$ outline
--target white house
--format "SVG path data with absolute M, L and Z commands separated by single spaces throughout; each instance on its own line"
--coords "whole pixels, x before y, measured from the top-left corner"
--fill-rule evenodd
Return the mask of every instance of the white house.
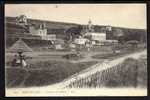
M 98 33 L 91 32 L 87 33 L 83 36 L 88 37 L 93 41 L 99 41 L 99 42 L 107 40 L 106 39 L 106 33 Z
M 62 50 L 63 48 L 61 44 L 56 44 L 55 47 L 56 50 Z
M 64 47 L 65 41 L 61 39 L 56 39 L 54 42 L 54 46 L 56 50 L 60 50 L 65 48 Z
M 69 46 L 71 48 L 76 48 L 76 45 L 74 43 L 70 43 Z
M 56 35 L 54 34 L 49 34 L 51 35 L 47 35 L 41 36 L 42 40 L 56 40 Z
M 92 41 L 100 41 L 98 42 L 102 41 L 105 41 L 106 39 L 106 32 L 94 32 L 94 25 L 93 27 L 92 22 L 90 19 L 87 26 L 88 27 L 83 30 L 86 30 L 84 36 L 82 37 L 87 38 Z
M 42 24 L 38 26 L 33 26 L 32 24 L 29 28 L 29 30 L 30 34 L 35 35 L 42 36 L 46 36 L 47 34 L 47 29 L 43 26 L 42 25 Z
M 107 40 L 104 42 L 114 43 L 118 43 L 118 40 Z
M 56 34 L 47 34 L 47 27 L 46 29 L 44 22 L 43 24 L 37 25 L 33 25 L 29 26 L 29 32 L 30 34 L 40 36 L 42 40 L 56 40 Z
M 80 37 L 75 39 L 74 38 L 74 43 L 77 44 L 81 45 L 85 45 L 86 42 L 88 42 L 88 39 Z

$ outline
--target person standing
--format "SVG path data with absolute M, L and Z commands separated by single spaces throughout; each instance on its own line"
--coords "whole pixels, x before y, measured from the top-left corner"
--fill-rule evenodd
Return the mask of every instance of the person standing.
M 25 55 L 23 55 L 22 58 L 22 67 L 26 67 L 27 65 L 26 61 L 25 60 Z

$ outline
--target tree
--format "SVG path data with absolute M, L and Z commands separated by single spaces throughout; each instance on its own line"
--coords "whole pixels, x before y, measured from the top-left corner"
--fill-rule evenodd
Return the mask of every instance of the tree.
M 75 27 L 72 27 L 66 30 L 65 33 L 67 36 L 67 40 L 72 40 L 77 36 L 81 35 L 80 32 L 81 34 L 82 26 L 79 25 Z
M 131 45 L 133 49 L 137 48 L 137 46 L 139 42 L 135 40 L 126 41 L 128 42 L 126 43 Z
M 121 44 L 122 43 L 124 42 L 124 32 L 120 29 L 115 29 L 113 33 L 113 34 Z

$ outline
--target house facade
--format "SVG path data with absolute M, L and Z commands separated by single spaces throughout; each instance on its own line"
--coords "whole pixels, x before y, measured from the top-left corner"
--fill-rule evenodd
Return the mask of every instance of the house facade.
M 84 36 L 89 38 L 90 40 L 95 41 L 99 41 L 99 42 L 107 40 L 106 39 L 106 33 L 99 33 L 89 32 L 91 33 L 86 33 Z
M 98 42 L 102 41 L 105 41 L 106 39 L 106 32 L 94 32 L 94 26 L 92 25 L 92 21 L 90 20 L 89 19 L 87 27 L 83 30 L 85 30 L 85 32 L 83 36 L 85 38 L 89 39 L 91 41 L 100 41 Z
M 29 26 L 29 33 L 33 35 L 40 36 L 42 40 L 56 40 L 56 35 L 54 34 L 47 34 L 47 29 L 44 23 L 42 24 L 41 24 L 37 26 L 33 25 Z
M 56 40 L 56 35 L 55 34 L 51 34 L 49 35 L 41 36 L 42 40 Z
M 29 26 L 29 30 L 30 34 L 35 35 L 42 36 L 46 36 L 47 34 L 47 30 L 42 23 L 41 25 L 37 26 L 33 25 Z
M 80 37 L 75 39 L 74 38 L 74 43 L 77 44 L 81 45 L 85 45 L 86 42 L 88 42 L 88 39 Z

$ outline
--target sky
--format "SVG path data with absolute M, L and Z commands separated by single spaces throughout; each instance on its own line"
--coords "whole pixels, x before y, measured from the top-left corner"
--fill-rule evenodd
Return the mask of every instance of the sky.
M 82 24 L 87 24 L 90 18 L 94 25 L 107 25 L 123 27 L 132 28 L 146 29 L 147 28 L 147 24 L 146 17 L 147 16 L 146 11 L 146 4 L 6 4 L 5 7 L 5 16 L 10 16 L 14 17 L 24 14 L 29 18 L 35 19 L 39 19 L 53 21 L 62 22 L 66 22 Z

